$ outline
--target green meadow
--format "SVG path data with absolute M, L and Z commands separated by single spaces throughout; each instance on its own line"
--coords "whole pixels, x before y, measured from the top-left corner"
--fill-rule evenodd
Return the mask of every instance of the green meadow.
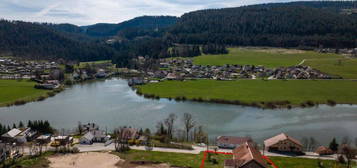
M 304 63 L 304 65 L 308 65 L 314 68 L 331 75 L 339 76 L 345 79 L 357 79 L 357 60 L 355 57 L 354 59 L 348 58 L 342 58 L 338 59 L 307 59 Z
M 131 150 L 126 153 L 114 153 L 127 162 L 123 164 L 125 168 L 125 164 L 131 161 L 151 161 L 161 163 L 167 163 L 171 165 L 171 166 L 199 168 L 203 157 L 203 152 L 198 155 L 193 154 L 171 153 L 160 152 L 146 151 L 141 151 Z M 280 168 L 314 168 L 318 167 L 318 160 L 314 159 L 295 158 L 281 157 L 271 157 L 270 159 Z M 218 164 L 212 164 L 206 160 L 204 168 L 220 168 L 224 167 L 224 160 L 233 158 L 231 155 L 213 154 L 211 158 L 215 158 L 218 162 Z M 346 165 L 342 165 L 330 160 L 323 160 L 322 163 L 327 167 L 332 167 L 339 168 L 346 167 Z
M 307 101 L 311 101 L 315 103 L 324 104 L 329 100 L 333 100 L 337 103 L 346 104 L 357 104 L 357 81 L 345 80 L 263 80 L 246 80 L 228 81 L 206 80 L 193 80 L 189 81 L 166 81 L 158 83 L 153 83 L 140 86 L 137 86 L 139 94 L 154 95 L 163 98 L 169 98 L 184 97 L 187 99 L 200 99 L 205 100 L 218 99 L 223 100 L 238 101 L 246 103 L 276 102 L 277 101 L 288 101 L 293 105 L 298 105 Z
M 335 54 L 325 54 L 312 51 L 305 51 L 289 49 L 269 48 L 265 49 L 253 48 L 229 48 L 229 54 L 213 55 L 205 55 L 199 56 L 194 58 L 194 63 L 200 65 L 216 65 L 235 64 L 239 64 L 243 65 L 247 64 L 252 65 L 261 65 L 272 68 L 276 67 L 297 65 L 305 59 L 310 59 L 343 58 L 342 56 Z
M 22 81 L 14 80 L 0 80 L 0 106 L 5 106 L 5 105 L 13 103 L 17 101 L 26 101 L 24 102 L 30 101 L 37 100 L 39 97 L 47 95 L 48 91 L 47 90 L 35 89 L 34 87 L 36 83 L 34 82 L 30 82 L 26 80 L 20 80 Z

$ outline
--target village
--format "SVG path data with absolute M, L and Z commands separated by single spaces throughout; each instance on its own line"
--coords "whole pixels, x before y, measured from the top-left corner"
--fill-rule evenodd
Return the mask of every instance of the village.
M 264 79 L 271 80 L 278 79 L 282 80 L 287 79 L 334 79 L 339 77 L 334 77 L 321 72 L 308 66 L 303 65 L 299 65 L 287 67 L 271 68 L 267 68 L 263 66 L 245 65 L 226 65 L 220 66 L 198 65 L 193 64 L 192 59 L 174 58 L 170 59 L 160 59 L 159 64 L 158 70 L 149 70 L 144 72 L 147 79 L 155 79 L 153 80 L 135 79 L 130 82 L 130 85 L 141 84 L 149 82 L 157 82 L 161 80 L 179 80 L 202 79 L 227 80 L 248 79 Z M 139 59 L 141 62 L 145 62 L 145 58 Z
M 346 163 L 351 164 L 354 160 L 357 153 L 348 140 L 343 140 L 339 146 L 334 138 L 329 146 L 320 146 L 315 142 L 310 142 L 300 141 L 284 133 L 278 134 L 264 140 L 262 144 L 259 144 L 250 137 L 226 136 L 221 136 L 215 137 L 213 143 L 206 140 L 194 141 L 189 145 L 186 144 L 191 141 L 181 142 L 167 141 L 168 146 L 156 146 L 154 142 L 158 133 L 153 134 L 148 128 L 144 130 L 130 127 L 121 127 L 109 133 L 106 129 L 104 130 L 94 123 L 88 123 L 84 124 L 78 123 L 78 127 L 75 132 L 69 133 L 42 133 L 45 129 L 38 130 L 37 120 L 34 124 L 27 124 L 34 128 L 24 126 L 21 124 L 17 127 L 12 129 L 1 135 L 0 148 L 0 163 L 6 164 L 6 160 L 16 160 L 26 156 L 39 156 L 44 153 L 50 151 L 58 153 L 67 154 L 83 152 L 104 151 L 109 151 L 124 152 L 132 149 L 142 151 L 151 151 L 181 153 L 198 154 L 205 152 L 209 154 L 209 158 L 205 161 L 214 164 L 219 162 L 215 156 L 209 153 L 231 153 L 233 158 L 224 160 L 224 168 L 264 168 L 275 167 L 274 163 L 268 158 L 272 156 L 316 159 L 316 163 L 320 160 L 334 160 L 340 163 Z M 45 128 L 50 128 L 48 123 L 44 121 Z M 187 148 L 183 148 L 184 144 Z

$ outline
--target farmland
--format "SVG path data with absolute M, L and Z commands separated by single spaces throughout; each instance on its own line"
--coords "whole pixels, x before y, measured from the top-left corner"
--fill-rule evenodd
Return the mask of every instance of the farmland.
M 24 80 L 19 81 L 17 80 L 0 80 L 0 88 L 1 92 L 0 97 L 0 106 L 4 106 L 8 104 L 11 104 L 17 101 L 22 101 L 26 102 L 36 100 L 40 97 L 43 96 L 47 96 L 47 90 L 43 90 L 37 89 L 34 88 L 35 82 L 31 82 Z
M 355 94 L 357 91 L 357 82 L 346 80 L 267 80 L 249 80 L 227 81 L 205 80 L 192 80 L 190 81 L 167 81 L 139 86 L 138 87 L 138 92 L 144 94 L 157 96 L 163 98 L 170 98 L 174 99 L 179 97 L 190 100 L 199 100 L 208 101 L 214 99 L 233 101 L 238 101 L 249 104 L 254 103 L 286 101 L 295 106 L 310 100 L 315 103 L 319 103 L 326 104 L 328 100 L 332 100 L 337 103 L 346 104 L 353 104 L 357 103 L 357 95 Z
M 339 76 L 345 79 L 357 79 L 357 59 L 346 58 L 342 58 L 340 59 L 307 59 L 304 63 L 304 65 L 307 65 L 326 73 L 330 74 L 331 75 Z
M 319 53 L 312 51 L 291 50 L 287 49 L 276 49 L 270 48 L 266 49 L 252 48 L 229 48 L 229 53 L 220 55 L 207 55 L 199 56 L 194 58 L 194 63 L 200 65 L 216 65 L 235 64 L 246 65 L 244 64 L 251 65 L 262 65 L 271 68 L 283 66 L 292 66 L 298 64 L 305 59 L 320 59 L 343 58 L 342 56 L 335 54 L 327 54 Z

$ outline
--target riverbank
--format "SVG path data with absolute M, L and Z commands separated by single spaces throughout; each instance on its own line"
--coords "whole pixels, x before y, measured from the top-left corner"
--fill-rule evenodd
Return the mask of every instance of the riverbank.
M 337 104 L 357 104 L 357 95 L 355 94 L 357 91 L 357 82 L 349 80 L 244 80 L 228 81 L 206 80 L 189 80 L 187 81 L 166 81 L 158 83 L 152 83 L 144 85 L 136 86 L 137 94 L 142 95 L 147 98 L 159 99 L 162 98 L 173 99 L 177 101 L 185 101 L 187 100 L 201 102 L 208 102 L 224 104 L 231 104 L 271 109 L 278 108 L 311 107 L 321 104 L 327 104 L 333 106 Z

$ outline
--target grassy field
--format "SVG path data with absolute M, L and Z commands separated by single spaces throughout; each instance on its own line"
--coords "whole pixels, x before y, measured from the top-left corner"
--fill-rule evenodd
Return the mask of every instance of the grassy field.
M 229 54 L 217 55 L 207 55 L 199 56 L 194 58 L 194 63 L 201 65 L 217 65 L 234 64 L 238 64 L 245 65 L 243 64 L 256 65 L 263 65 L 267 67 L 294 66 L 298 64 L 305 59 L 320 59 L 343 58 L 343 56 L 335 54 L 324 54 L 311 51 L 290 50 L 286 49 L 271 49 L 273 48 L 268 49 L 248 48 L 229 48 Z
M 21 158 L 17 160 L 16 161 L 15 163 L 11 165 L 11 161 L 8 161 L 7 166 L 9 166 L 11 168 L 48 168 L 50 163 L 47 158 L 47 157 L 52 155 L 54 153 L 52 152 L 48 152 L 44 153 L 40 156 L 33 157 L 27 156 Z M 0 165 L 0 168 L 3 168 L 2 165 Z
M 163 163 L 167 163 L 173 166 L 199 168 L 201 164 L 201 161 L 203 157 L 203 153 L 202 153 L 198 155 L 193 154 L 171 153 L 147 151 L 140 151 L 132 150 L 125 154 L 117 153 L 116 153 L 119 157 L 127 161 L 127 162 L 134 161 L 150 161 Z M 232 156 L 220 155 L 213 156 L 218 159 L 219 163 L 215 165 L 212 164 L 207 162 L 205 165 L 205 168 L 222 168 L 224 163 L 224 159 L 228 159 Z
M 81 62 L 79 63 L 79 67 L 77 68 L 83 68 L 88 64 L 98 64 L 111 63 L 111 60 L 101 60 L 99 61 L 85 62 Z
M 12 103 L 19 100 L 28 101 L 36 100 L 38 97 L 46 95 L 49 91 L 45 90 L 36 89 L 34 88 L 35 82 L 29 82 L 25 80 L 20 81 L 14 80 L 0 80 L 0 88 L 1 92 L 0 97 L 0 106 L 4 106 L 10 103 Z
M 261 102 L 288 101 L 294 105 L 298 105 L 309 100 L 318 103 L 325 103 L 330 99 L 342 104 L 357 104 L 357 81 L 339 80 L 291 80 L 287 81 L 279 80 L 271 80 L 267 81 L 259 80 L 220 81 L 212 80 L 194 80 L 192 81 L 166 81 L 158 83 L 155 83 L 138 86 L 138 92 L 144 94 L 158 96 L 162 98 L 174 98 L 183 96 L 188 99 L 200 98 L 204 100 L 216 99 L 229 100 L 238 100 L 246 103 Z
M 343 58 L 339 59 L 307 59 L 304 64 L 304 65 L 308 65 L 323 72 L 327 73 L 331 75 L 334 75 L 342 77 L 346 79 L 357 79 L 357 59 L 346 58 Z
M 150 161 L 163 163 L 167 163 L 173 166 L 199 168 L 201 164 L 201 161 L 203 157 L 203 153 L 196 155 L 192 154 L 172 153 L 141 151 L 132 150 L 127 153 L 123 154 L 119 153 L 113 153 L 120 157 L 128 162 L 133 161 Z M 269 158 L 280 168 L 316 168 L 318 164 L 318 160 L 310 159 L 295 158 L 277 157 L 273 157 Z M 219 154 L 220 155 L 211 155 L 218 160 L 218 164 L 213 164 L 209 162 L 205 161 L 205 168 L 222 168 L 224 164 L 224 160 L 231 159 L 232 156 Z M 322 161 L 325 167 L 332 167 L 336 165 L 336 168 L 341 168 L 346 166 L 344 165 L 336 164 L 336 161 Z
M 314 159 L 295 158 L 277 157 L 270 157 L 271 160 L 280 168 L 317 168 L 318 166 L 318 160 Z M 335 161 L 325 160 L 321 160 L 321 161 L 326 168 L 343 168 L 347 166 L 345 165 L 339 164 Z

